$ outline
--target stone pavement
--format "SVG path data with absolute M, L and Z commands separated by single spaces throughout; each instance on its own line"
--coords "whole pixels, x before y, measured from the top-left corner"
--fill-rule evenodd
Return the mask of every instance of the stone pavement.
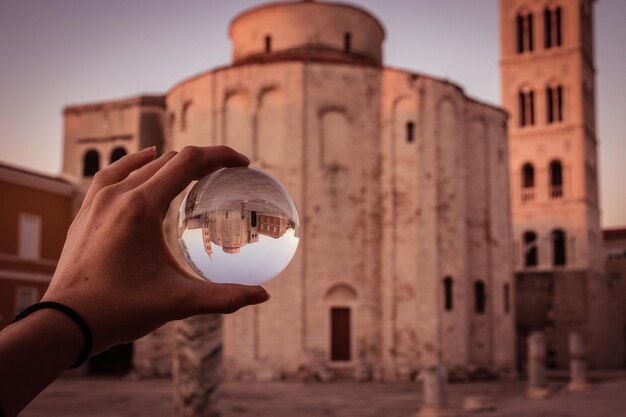
M 344 382 L 324 384 L 316 383 L 255 383 L 231 382 L 224 385 L 222 391 L 222 401 L 223 417 L 414 417 L 421 399 L 418 384 L 406 383 L 358 383 Z M 554 386 L 556 393 L 547 400 L 528 400 L 524 398 L 525 384 L 517 381 L 457 384 L 449 385 L 449 396 L 454 416 L 471 415 L 491 417 L 626 417 L 626 378 L 594 384 L 590 390 L 582 393 L 567 393 L 564 382 Z M 170 380 L 139 380 L 103 378 L 64 378 L 54 383 L 22 413 L 21 417 L 84 417 L 169 417 L 173 415 L 171 384 Z M 478 394 L 495 396 L 497 411 L 481 414 L 461 413 L 461 404 L 465 396 Z

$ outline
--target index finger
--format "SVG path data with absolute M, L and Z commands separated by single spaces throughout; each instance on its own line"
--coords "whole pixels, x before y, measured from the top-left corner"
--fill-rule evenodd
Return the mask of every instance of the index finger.
M 151 178 L 138 187 L 137 191 L 144 191 L 166 212 L 172 200 L 186 188 L 192 181 L 200 178 L 216 170 L 226 167 L 240 167 L 249 165 L 250 161 L 245 156 L 226 146 L 199 147 L 187 146 L 181 150 L 178 154 L 157 171 Z

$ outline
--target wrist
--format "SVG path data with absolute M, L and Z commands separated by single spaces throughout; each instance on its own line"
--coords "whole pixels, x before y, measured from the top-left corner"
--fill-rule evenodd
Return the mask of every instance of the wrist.
M 46 345 L 56 354 L 60 361 L 67 365 L 66 368 L 72 365 L 79 355 L 85 344 L 85 339 L 81 330 L 75 322 L 65 314 L 56 310 L 47 308 L 45 309 L 37 310 L 13 325 L 22 327 L 35 337 L 41 340 L 45 340 Z
M 72 320 L 59 311 L 46 309 L 33 312 L 21 320 L 6 327 L 0 334 L 0 389 L 0 402 L 7 416 L 17 415 L 35 396 L 55 379 L 75 361 L 83 347 L 84 339 L 81 331 Z

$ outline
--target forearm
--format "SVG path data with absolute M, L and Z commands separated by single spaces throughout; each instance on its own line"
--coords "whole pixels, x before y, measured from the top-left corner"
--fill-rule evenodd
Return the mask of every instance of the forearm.
M 0 334 L 0 405 L 7 417 L 15 416 L 36 396 L 76 360 L 84 342 L 82 333 L 73 321 L 62 313 L 51 309 L 44 309 L 33 313 L 22 320 L 4 329 Z

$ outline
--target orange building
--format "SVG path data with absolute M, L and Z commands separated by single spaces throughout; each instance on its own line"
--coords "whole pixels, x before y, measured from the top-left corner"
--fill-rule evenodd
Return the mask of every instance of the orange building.
M 34 172 L 0 163 L 0 222 L 1 226 L 0 231 L 0 330 L 10 324 L 17 313 L 28 306 L 40 300 L 50 282 L 60 256 L 67 232 L 73 218 L 75 189 L 70 183 L 62 179 Z
M 288 228 L 288 219 L 280 215 L 274 216 L 263 214 L 258 214 L 258 226 L 259 234 L 261 234 L 272 237 L 276 239 L 280 237 L 285 233 Z

